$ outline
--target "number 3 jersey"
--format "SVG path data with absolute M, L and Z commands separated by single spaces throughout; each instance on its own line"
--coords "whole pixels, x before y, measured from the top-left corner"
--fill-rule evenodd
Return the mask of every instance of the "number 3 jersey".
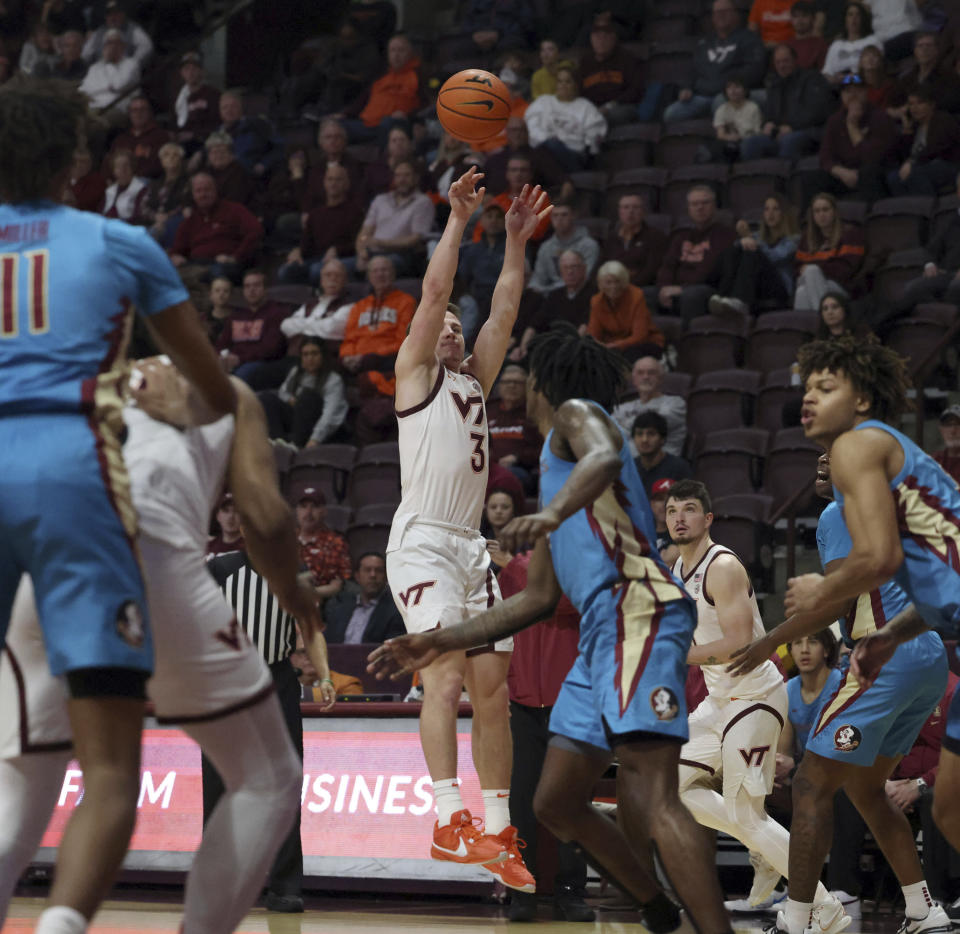
M 416 406 L 398 412 L 402 498 L 393 522 L 388 550 L 398 549 L 404 531 L 411 522 L 419 520 L 479 531 L 487 484 L 489 451 L 487 423 L 483 393 L 479 383 L 473 376 L 454 372 L 440 365 L 436 379 L 426 399 Z

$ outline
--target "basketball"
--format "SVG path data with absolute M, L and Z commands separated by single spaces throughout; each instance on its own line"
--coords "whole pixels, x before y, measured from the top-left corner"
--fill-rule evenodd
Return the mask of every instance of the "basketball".
M 495 75 L 481 69 L 468 69 L 451 76 L 440 89 L 437 102 L 437 114 L 441 124 L 447 132 L 464 142 L 470 143 L 488 140 L 502 131 L 510 114 L 510 94 L 504 83 Z

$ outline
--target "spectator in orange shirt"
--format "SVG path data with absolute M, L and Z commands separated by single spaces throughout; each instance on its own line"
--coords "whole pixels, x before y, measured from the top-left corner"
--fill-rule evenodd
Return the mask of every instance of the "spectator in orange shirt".
M 748 20 L 748 29 L 759 33 L 764 45 L 770 48 L 779 44 L 789 42 L 795 35 L 791 15 L 793 0 L 753 0 Z
M 629 270 L 621 263 L 614 260 L 601 265 L 597 275 L 599 291 L 592 299 L 587 331 L 594 339 L 608 347 L 621 350 L 631 361 L 642 356 L 660 357 L 665 341 L 664 336 L 654 324 L 642 290 L 630 284 Z
M 397 354 L 412 320 L 416 305 L 412 296 L 395 288 L 396 275 L 393 263 L 387 256 L 376 256 L 369 261 L 367 277 L 373 291 L 371 295 L 355 303 L 350 312 L 340 350 L 341 365 L 350 373 L 356 374 L 362 402 L 354 425 L 358 443 L 365 444 L 389 439 L 396 431 L 393 401 L 395 382 L 393 371 Z
M 311 575 L 314 588 L 318 597 L 324 600 L 339 593 L 352 572 L 352 567 L 348 545 L 344 537 L 326 526 L 326 499 L 321 490 L 307 486 L 299 495 L 296 506 L 296 514 L 301 560 Z
M 374 82 L 366 99 L 356 101 L 339 115 L 347 117 L 343 122 L 351 142 L 378 141 L 382 146 L 386 141 L 386 135 L 396 122 L 406 123 L 408 119 L 422 104 L 419 70 L 420 63 L 408 38 L 400 33 L 390 38 L 387 47 L 388 71 Z

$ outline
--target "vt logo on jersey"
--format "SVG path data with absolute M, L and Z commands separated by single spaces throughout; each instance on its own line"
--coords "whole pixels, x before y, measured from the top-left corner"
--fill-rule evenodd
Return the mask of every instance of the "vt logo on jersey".
M 471 415 L 473 407 L 477 406 L 477 411 L 473 421 L 473 425 L 482 426 L 484 422 L 484 414 L 483 397 L 479 394 L 471 394 L 465 399 L 456 391 L 451 388 L 450 392 L 456 406 L 461 415 L 465 423 Z
M 842 725 L 836 731 L 834 737 L 835 746 L 838 751 L 853 751 L 858 748 L 862 740 L 862 736 L 860 730 L 856 727 L 852 725 Z
M 399 593 L 400 598 L 405 607 L 416 606 L 420 604 L 424 591 L 434 586 L 437 581 L 428 581 L 412 585 L 405 591 Z

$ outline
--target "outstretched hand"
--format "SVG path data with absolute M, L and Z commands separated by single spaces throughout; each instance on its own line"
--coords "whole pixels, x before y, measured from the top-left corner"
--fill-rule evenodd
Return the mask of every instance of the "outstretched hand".
M 392 680 L 397 681 L 404 675 L 426 667 L 434 661 L 441 653 L 434 645 L 434 632 L 415 634 L 408 634 L 387 640 L 368 655 L 367 671 L 375 675 L 378 680 L 383 680 L 388 677 Z
M 546 192 L 538 185 L 531 189 L 530 185 L 525 185 L 519 196 L 514 199 L 505 217 L 505 226 L 508 237 L 515 237 L 524 243 L 533 235 L 539 224 L 553 211 Z
M 462 220 L 466 221 L 482 203 L 486 192 L 485 186 L 475 190 L 476 183 L 484 177 L 483 173 L 479 172 L 476 166 L 472 167 L 450 186 L 448 196 L 451 213 Z
M 560 523 L 556 514 L 549 508 L 537 513 L 518 517 L 510 521 L 499 533 L 498 540 L 502 549 L 513 554 L 517 553 L 523 545 L 532 544 L 538 539 L 548 534 L 556 529 Z
M 776 646 L 771 646 L 767 637 L 761 637 L 748 645 L 740 648 L 731 653 L 730 663 L 726 668 L 726 673 L 736 677 L 748 674 L 759 666 L 769 658 Z

